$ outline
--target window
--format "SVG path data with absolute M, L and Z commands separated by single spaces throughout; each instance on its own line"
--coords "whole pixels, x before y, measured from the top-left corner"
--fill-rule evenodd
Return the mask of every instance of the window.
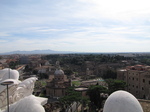
M 142 87 L 142 90 L 144 90 L 144 87 Z
M 145 79 L 143 79 L 143 83 L 145 83 Z
M 134 80 L 134 78 L 131 79 Z
M 149 83 L 150 85 L 150 80 Z
M 138 88 L 138 86 L 135 87 Z

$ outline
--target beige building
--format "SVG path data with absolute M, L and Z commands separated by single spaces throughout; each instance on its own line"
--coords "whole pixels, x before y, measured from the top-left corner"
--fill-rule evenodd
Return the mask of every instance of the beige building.
M 50 75 L 48 80 L 47 83 L 46 92 L 47 96 L 52 97 L 60 97 L 66 95 L 66 89 L 71 86 L 71 80 L 67 79 L 67 77 L 64 73 L 64 71 L 59 68 L 61 67 L 57 67 L 56 71 L 55 71 L 54 75 Z
M 138 65 L 134 65 L 136 66 L 129 66 L 125 68 L 127 69 L 122 69 L 117 71 L 117 79 L 122 80 L 124 80 L 126 82 L 127 86 L 126 90 L 131 93 L 138 98 L 143 99 L 150 99 L 150 66 Z

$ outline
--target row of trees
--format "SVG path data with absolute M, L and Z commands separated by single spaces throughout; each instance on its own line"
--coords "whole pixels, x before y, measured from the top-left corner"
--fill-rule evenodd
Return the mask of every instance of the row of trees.
M 11 61 L 9 64 L 9 68 L 14 69 L 16 69 L 16 66 L 20 64 L 19 61 Z
M 87 93 L 87 95 L 90 97 L 82 97 L 80 93 L 74 90 L 76 89 L 73 87 L 68 88 L 67 93 L 67 95 L 59 99 L 59 100 L 62 105 L 62 112 L 64 112 L 64 110 L 65 110 L 69 107 L 71 107 L 71 104 L 74 102 L 78 102 L 83 104 L 83 106 L 86 106 L 87 103 L 89 106 L 89 108 L 90 112 L 95 112 L 97 110 L 101 109 L 103 106 L 104 102 L 109 94 L 113 93 L 115 91 L 120 90 L 124 90 L 125 86 L 126 88 L 126 83 L 123 81 L 111 79 L 107 79 L 106 81 L 108 85 L 108 87 L 104 87 L 100 85 L 96 84 L 98 85 L 92 85 L 88 88 Z
M 135 58 L 142 63 L 149 65 L 150 65 L 150 56 L 139 56 Z
M 114 92 L 118 90 L 124 90 L 126 86 L 126 83 L 124 81 L 112 79 L 107 79 L 106 81 L 108 85 L 108 86 L 107 88 L 99 85 L 94 85 L 90 86 L 87 92 L 88 97 L 89 95 L 90 101 L 92 106 L 89 107 L 93 107 L 92 110 L 98 109 L 98 110 L 102 108 L 105 100 L 106 100 L 107 96 Z
M 68 108 L 71 108 L 71 104 L 74 102 L 78 102 L 76 103 L 81 102 L 82 98 L 81 94 L 79 92 L 75 91 L 75 88 L 73 86 L 69 88 L 68 89 L 66 92 L 67 95 L 63 97 L 60 98 L 59 101 L 61 104 L 62 112 L 66 112 L 64 111 Z
M 70 54 L 69 56 L 69 54 L 64 56 L 56 55 L 47 55 L 42 57 L 42 59 L 50 60 L 51 62 L 51 63 L 55 64 L 55 62 L 59 60 L 61 63 L 59 64 L 69 64 L 80 65 L 84 64 L 85 61 L 91 61 L 99 63 L 106 63 L 111 62 L 109 63 L 114 63 L 118 62 L 122 60 L 129 60 L 132 58 L 128 58 L 123 56 L 116 55 L 100 54 Z
M 104 74 L 100 76 L 104 79 L 116 79 L 117 78 L 117 74 L 116 70 L 108 69 L 103 73 Z

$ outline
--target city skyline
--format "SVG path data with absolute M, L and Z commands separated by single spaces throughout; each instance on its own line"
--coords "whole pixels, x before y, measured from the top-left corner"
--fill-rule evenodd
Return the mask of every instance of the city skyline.
M 117 0 L 104 0 L 106 1 L 98 0 L 53 0 L 55 1 L 49 0 L 24 0 L 7 0 L 3 1 L 0 1 L 0 26 L 0 53 L 14 51 L 19 50 L 23 51 L 42 50 L 49 49 L 57 51 L 63 51 L 86 52 L 150 52 L 149 47 L 150 49 L 150 25 L 150 9 L 148 0 L 131 0 L 133 1 L 125 0 L 121 1 Z

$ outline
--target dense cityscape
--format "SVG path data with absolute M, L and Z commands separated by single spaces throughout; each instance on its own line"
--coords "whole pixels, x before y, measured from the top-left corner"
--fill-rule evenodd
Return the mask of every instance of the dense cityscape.
M 20 75 L 19 78 L 21 81 L 31 77 L 36 77 L 39 79 L 35 83 L 33 94 L 36 96 L 48 98 L 47 104 L 43 105 L 46 112 L 74 112 L 78 111 L 91 112 L 102 112 L 103 110 L 104 104 L 109 95 L 118 90 L 123 90 L 127 91 L 135 96 L 138 100 L 142 106 L 144 112 L 149 112 L 150 101 L 150 95 L 149 97 L 150 89 L 150 53 L 122 53 L 94 54 L 89 54 L 44 54 L 23 54 L 1 55 L 0 58 L 0 69 L 10 68 L 18 71 Z

